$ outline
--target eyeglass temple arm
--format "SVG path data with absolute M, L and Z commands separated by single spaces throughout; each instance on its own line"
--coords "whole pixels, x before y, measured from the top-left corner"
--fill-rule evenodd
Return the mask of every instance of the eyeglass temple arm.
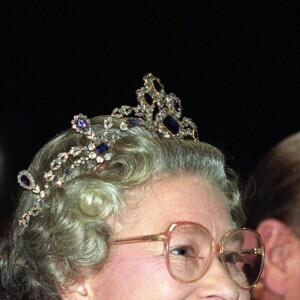
M 118 244 L 138 243 L 140 243 L 150 241 L 164 241 L 168 238 L 167 237 L 165 233 L 161 233 L 159 234 L 154 235 L 136 236 L 138 237 L 120 239 L 110 242 L 111 245 Z

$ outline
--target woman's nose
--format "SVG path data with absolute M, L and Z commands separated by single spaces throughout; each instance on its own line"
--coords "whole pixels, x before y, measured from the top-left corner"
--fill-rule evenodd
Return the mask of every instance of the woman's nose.
M 215 257 L 212 263 L 207 271 L 204 276 L 199 279 L 200 280 L 195 283 L 198 284 L 197 292 L 199 297 L 208 298 L 211 300 L 243 300 L 250 299 L 249 291 L 240 290 L 234 281 L 230 277 L 225 268 L 225 267 L 218 257 Z

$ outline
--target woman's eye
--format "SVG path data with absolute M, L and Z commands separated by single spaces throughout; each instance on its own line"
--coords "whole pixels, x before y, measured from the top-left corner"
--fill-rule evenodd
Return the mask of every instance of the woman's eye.
M 179 246 L 181 247 L 177 247 L 170 250 L 170 253 L 174 255 L 187 256 L 194 256 L 195 254 L 195 252 L 193 248 L 189 246 Z
M 235 252 L 229 252 L 231 253 L 226 253 L 224 256 L 225 262 L 228 263 L 234 264 L 238 262 L 240 258 L 240 257 L 239 253 Z

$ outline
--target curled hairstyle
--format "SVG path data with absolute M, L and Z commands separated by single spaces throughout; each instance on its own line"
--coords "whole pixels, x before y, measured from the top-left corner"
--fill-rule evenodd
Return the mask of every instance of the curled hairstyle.
M 28 227 L 20 226 L 18 222 L 23 213 L 31 207 L 36 199 L 31 191 L 23 191 L 20 200 L 15 216 L 10 243 L 3 247 L 0 254 L 0 260 L 2 299 L 60 299 L 65 289 L 71 284 L 79 281 L 101 269 L 109 252 L 108 241 L 111 231 L 106 222 L 107 218 L 112 215 L 117 216 L 126 205 L 125 192 L 142 185 L 159 176 L 172 176 L 186 173 L 203 178 L 219 189 L 224 194 L 224 200 L 228 205 L 234 222 L 239 225 L 245 220 L 241 206 L 236 175 L 225 166 L 223 154 L 216 148 L 203 142 L 183 140 L 155 136 L 142 127 L 134 127 L 127 131 L 115 145 L 111 148 L 112 158 L 102 171 L 92 171 L 88 165 L 80 167 L 67 178 L 65 184 L 61 187 L 52 187 L 51 194 L 46 198 L 50 208 L 45 208 L 32 222 Z M 86 138 L 70 129 L 57 136 L 42 148 L 35 157 L 29 168 L 37 182 L 42 181 L 41 175 L 49 168 L 50 161 L 59 153 L 66 151 L 72 146 L 83 146 L 86 142 Z M 91 123 L 96 134 L 100 135 L 103 130 L 103 124 L 104 116 L 91 119 Z M 124 120 L 114 120 L 116 124 Z
M 300 237 L 300 147 L 300 133 L 296 133 L 284 139 L 270 150 L 257 166 L 254 172 L 252 179 L 248 181 L 243 198 L 245 205 L 247 217 L 246 226 L 255 229 L 263 219 L 270 218 L 275 218 L 284 222 Z

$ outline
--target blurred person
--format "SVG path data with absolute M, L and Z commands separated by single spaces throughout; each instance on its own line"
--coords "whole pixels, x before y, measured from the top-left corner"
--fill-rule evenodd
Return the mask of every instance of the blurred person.
M 253 176 L 247 183 L 243 197 L 245 202 L 247 218 L 246 226 L 250 228 L 257 229 L 261 236 L 265 245 L 266 256 L 264 270 L 259 284 L 257 288 L 253 290 L 253 298 L 261 300 L 283 299 L 294 300 L 300 299 L 300 290 L 299 286 L 300 280 L 300 133 L 295 133 L 280 142 L 272 148 L 260 162 L 255 169 Z

